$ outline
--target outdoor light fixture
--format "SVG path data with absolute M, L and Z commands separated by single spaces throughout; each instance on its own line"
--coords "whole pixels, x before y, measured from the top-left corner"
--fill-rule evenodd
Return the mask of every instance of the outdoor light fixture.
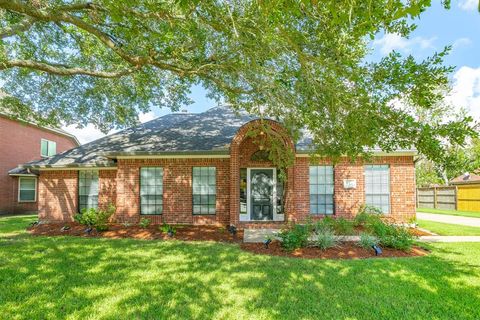
M 86 229 L 85 230 L 84 232 L 88 234 L 90 234 L 90 233 L 93 229 L 90 227 Z
M 234 236 L 235 236 L 237 232 L 237 228 L 235 226 L 231 225 L 229 226 L 228 227 L 228 231 Z
M 269 239 L 264 240 L 263 245 L 264 243 L 265 249 L 267 249 L 269 248 L 269 245 L 272 241 L 273 240 L 269 238 Z
M 70 226 L 63 226 L 61 229 L 61 231 L 66 231 L 70 229 Z
M 228 227 L 228 231 L 232 234 L 236 234 L 237 230 L 235 226 L 231 225 Z
M 373 245 L 372 248 L 374 249 L 375 253 L 376 257 L 377 256 L 381 255 L 383 251 L 382 250 L 378 245 Z

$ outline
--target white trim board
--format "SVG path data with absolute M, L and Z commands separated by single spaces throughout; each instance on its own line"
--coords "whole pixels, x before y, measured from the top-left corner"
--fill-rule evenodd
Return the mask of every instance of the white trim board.
M 192 154 L 188 155 L 142 155 L 120 156 L 115 156 L 114 158 L 122 160 L 123 159 L 195 159 L 210 158 L 215 159 L 230 158 L 230 155 L 211 155 L 207 154 L 203 155 L 199 154 Z

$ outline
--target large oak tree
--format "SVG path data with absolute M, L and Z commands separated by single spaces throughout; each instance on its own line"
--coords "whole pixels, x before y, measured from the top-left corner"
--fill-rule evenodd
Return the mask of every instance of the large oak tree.
M 233 108 L 280 119 L 295 133 L 306 128 L 312 136 L 318 154 L 336 157 L 343 155 L 355 156 L 376 147 L 386 150 L 415 147 L 429 159 L 445 157 L 444 146 L 461 144 L 474 132 L 470 117 L 455 120 L 429 121 L 428 115 L 441 105 L 449 86 L 448 75 L 453 70 L 442 63 L 448 48 L 422 61 L 394 52 L 374 63 L 369 57 L 372 39 L 380 33 L 396 33 L 406 37 L 416 28 L 412 21 L 431 5 L 431 0 L 327 0 L 323 1 L 263 0 L 206 0 L 202 1 L 104 0 L 0 0 L 0 84 L 5 94 L 1 106 L 22 118 L 35 112 L 36 120 L 52 124 L 93 124 L 103 130 L 130 125 L 136 121 L 138 113 L 148 111 L 152 106 L 167 107 L 176 110 L 189 101 L 188 94 L 192 85 L 203 85 L 210 95 Z

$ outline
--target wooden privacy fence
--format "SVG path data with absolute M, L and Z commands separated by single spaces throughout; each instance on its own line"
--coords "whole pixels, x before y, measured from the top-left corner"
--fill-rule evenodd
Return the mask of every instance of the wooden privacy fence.
M 448 186 L 436 187 L 431 187 L 417 188 L 417 207 L 422 208 L 429 208 L 453 210 L 468 211 L 480 211 L 480 184 L 473 184 L 469 185 Z
M 464 211 L 480 211 L 480 184 L 473 184 L 471 185 L 459 185 L 457 193 L 457 210 Z
M 447 186 L 443 187 L 437 187 L 417 188 L 417 207 L 456 210 L 457 206 L 457 187 L 453 186 Z

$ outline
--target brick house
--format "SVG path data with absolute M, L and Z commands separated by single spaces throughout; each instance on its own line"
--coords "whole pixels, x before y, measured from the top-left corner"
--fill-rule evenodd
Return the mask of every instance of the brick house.
M 9 213 L 13 214 L 31 212 L 35 212 L 38 210 L 37 183 L 37 175 L 31 170 L 15 168 L 18 165 L 29 161 L 41 159 L 72 148 L 78 146 L 79 142 L 74 136 L 69 134 L 63 130 L 39 126 L 31 122 L 15 120 L 5 113 L 0 113 L 0 147 L 2 151 L 0 154 L 0 214 L 4 214 Z
M 327 215 L 352 218 L 363 203 L 375 204 L 386 213 L 398 219 L 407 220 L 415 215 L 414 151 L 405 150 L 388 153 L 375 151 L 371 161 L 365 164 L 359 160 L 352 164 L 345 158 L 333 165 L 327 158 L 314 163 L 309 159 L 308 137 L 294 143 L 280 123 L 265 119 L 280 137 L 287 148 L 292 148 L 295 153 L 295 164 L 287 169 L 287 180 L 277 179 L 278 171 L 265 156 L 257 137 L 246 134 L 262 121 L 246 114 L 237 114 L 227 108 L 216 107 L 199 114 L 180 113 L 167 115 L 138 126 L 125 130 L 43 160 L 26 163 L 23 167 L 39 171 L 39 219 L 52 222 L 71 221 L 74 214 L 86 207 L 104 207 L 111 203 L 116 205 L 115 222 L 137 222 L 143 217 L 151 219 L 153 223 L 163 223 L 235 225 L 239 227 L 270 227 L 290 221 L 303 221 L 307 216 L 320 217 Z

